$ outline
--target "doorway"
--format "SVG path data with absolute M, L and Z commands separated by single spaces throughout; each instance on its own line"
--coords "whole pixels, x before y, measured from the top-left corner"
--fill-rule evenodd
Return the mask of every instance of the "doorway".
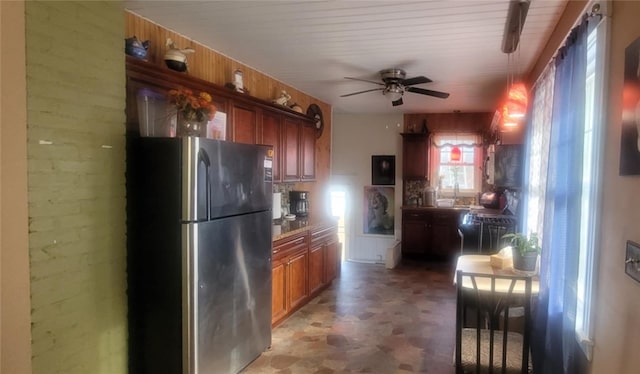
M 347 189 L 343 186 L 331 186 L 330 193 L 331 215 L 338 219 L 338 237 L 341 244 L 342 242 L 342 247 L 340 255 L 341 262 L 345 260 L 345 254 L 347 250 L 348 239 L 345 227 L 346 227 L 347 196 Z

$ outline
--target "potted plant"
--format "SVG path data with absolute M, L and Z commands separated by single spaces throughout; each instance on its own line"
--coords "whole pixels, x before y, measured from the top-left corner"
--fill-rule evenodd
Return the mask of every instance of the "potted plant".
M 536 267 L 537 258 L 541 251 L 538 238 L 537 233 L 531 233 L 528 237 L 524 234 L 520 233 L 510 233 L 502 236 L 503 239 L 508 239 L 512 248 L 513 266 L 514 269 L 526 272 L 534 272 Z

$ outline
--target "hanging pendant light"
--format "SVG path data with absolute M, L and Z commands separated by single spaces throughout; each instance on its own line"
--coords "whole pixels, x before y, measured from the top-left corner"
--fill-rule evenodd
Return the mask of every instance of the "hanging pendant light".
M 508 55 L 507 64 L 507 94 L 502 109 L 502 128 L 516 128 L 526 115 L 528 102 L 528 94 L 526 86 L 521 81 L 516 81 L 515 77 L 517 74 L 520 57 L 520 49 L 518 45 L 529 6 L 530 0 L 510 0 L 508 15 L 504 30 L 502 50 Z M 516 58 L 516 62 L 512 63 L 511 58 L 512 53 Z
M 504 115 L 513 119 L 521 118 L 525 117 L 527 109 L 528 101 L 528 94 L 525 85 L 521 82 L 514 82 L 511 86 L 508 92 L 504 110 Z
M 451 161 L 458 162 L 461 160 L 461 149 L 459 148 L 460 147 L 454 146 L 451 151 L 450 158 Z

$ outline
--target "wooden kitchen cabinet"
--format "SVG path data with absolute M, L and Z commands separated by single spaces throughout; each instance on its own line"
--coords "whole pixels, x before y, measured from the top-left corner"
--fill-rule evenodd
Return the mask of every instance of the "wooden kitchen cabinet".
M 138 59 L 130 56 L 126 56 L 126 124 L 128 136 L 140 136 L 140 130 L 137 106 L 137 96 L 140 90 L 152 90 L 156 96 L 165 96 L 169 89 L 188 88 L 196 92 L 203 91 L 211 94 L 218 111 L 227 114 L 226 140 L 240 143 L 255 144 L 269 144 L 274 146 L 275 156 L 278 160 L 274 170 L 274 182 L 310 180 L 315 179 L 315 140 L 307 129 L 313 129 L 316 121 L 304 113 L 296 112 L 287 107 L 231 90 L 207 81 L 166 68 L 163 63 L 159 66 L 151 62 Z M 288 178 L 283 178 L 283 169 L 287 167 Z M 288 124 L 285 129 L 284 121 Z
M 402 240 L 401 247 L 403 255 L 414 256 L 423 256 L 426 252 L 426 246 L 429 240 L 429 232 L 428 228 L 429 220 L 429 216 L 426 212 L 410 211 L 404 210 L 402 214 Z
M 310 181 L 315 180 L 315 150 L 316 132 L 315 128 L 296 120 L 285 118 L 282 125 L 283 167 L 283 182 L 296 181 Z
M 337 233 L 337 228 L 334 224 L 330 226 L 317 228 L 311 232 L 311 239 L 309 263 L 309 284 L 310 294 L 312 295 L 330 283 L 337 276 L 339 267 L 339 245 Z
M 276 259 L 275 256 L 272 262 L 272 324 L 286 316 L 289 310 L 286 294 L 286 279 L 287 263 L 288 259 L 284 258 L 280 258 Z
M 261 123 L 260 132 L 261 136 L 260 143 L 270 145 L 273 147 L 273 163 L 272 167 L 273 177 L 273 182 L 277 183 L 282 181 L 281 169 L 282 155 L 282 116 L 267 112 L 263 112 L 261 115 Z
M 295 253 L 290 256 L 288 264 L 288 272 L 287 274 L 289 282 L 287 289 L 289 293 L 288 302 L 289 300 L 289 306 L 291 310 L 295 309 L 303 303 L 309 295 L 307 266 L 308 268 L 308 253 L 306 249 Z
M 336 236 L 326 244 L 325 251 L 326 264 L 325 267 L 325 278 L 329 284 L 333 280 L 339 275 L 341 266 L 341 245 L 337 237 L 337 232 Z
M 407 209 L 403 210 L 402 219 L 402 255 L 435 258 L 448 258 L 453 256 L 460 251 L 460 239 L 458 233 L 458 227 L 461 217 L 467 211 L 454 209 L 438 208 L 428 208 L 424 209 Z
M 309 288 L 310 294 L 314 294 L 315 292 L 320 290 L 325 283 L 325 277 L 324 273 L 325 267 L 325 248 L 323 244 L 316 244 L 311 245 L 309 252 Z
M 234 103 L 231 107 L 231 113 L 233 141 L 238 143 L 253 144 L 257 144 L 258 127 L 257 118 L 258 118 L 255 107 Z
M 428 159 L 429 143 L 429 139 L 427 134 L 417 133 L 402 133 L 403 140 L 402 144 L 403 160 L 403 179 L 426 179 L 428 182 L 429 170 Z
M 309 296 L 308 275 L 309 242 L 307 232 L 296 236 L 276 241 L 273 246 L 272 269 L 272 324 L 277 323 L 303 304 Z
M 301 155 L 300 165 L 301 169 L 300 173 L 302 181 L 310 181 L 315 180 L 315 157 L 316 135 L 317 132 L 315 127 L 304 124 L 301 124 L 301 148 L 300 157 Z
M 301 127 L 299 122 L 291 119 L 286 118 L 283 122 L 283 181 L 300 181 L 300 175 L 299 158 L 300 150 L 300 137 Z
M 318 225 L 289 237 L 277 240 L 273 243 L 272 270 L 272 325 L 274 326 L 281 322 L 293 312 L 304 305 L 329 285 L 338 276 L 340 269 L 340 245 L 337 233 L 337 225 L 333 222 Z

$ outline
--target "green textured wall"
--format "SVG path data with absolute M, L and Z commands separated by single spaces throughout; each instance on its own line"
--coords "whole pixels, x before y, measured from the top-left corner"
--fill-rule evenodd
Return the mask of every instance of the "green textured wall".
M 26 14 L 29 232 L 31 283 L 33 370 L 34 374 L 73 373 L 126 373 L 127 349 L 125 247 L 125 115 L 124 24 L 123 5 L 121 1 L 80 1 L 74 2 L 26 1 Z

